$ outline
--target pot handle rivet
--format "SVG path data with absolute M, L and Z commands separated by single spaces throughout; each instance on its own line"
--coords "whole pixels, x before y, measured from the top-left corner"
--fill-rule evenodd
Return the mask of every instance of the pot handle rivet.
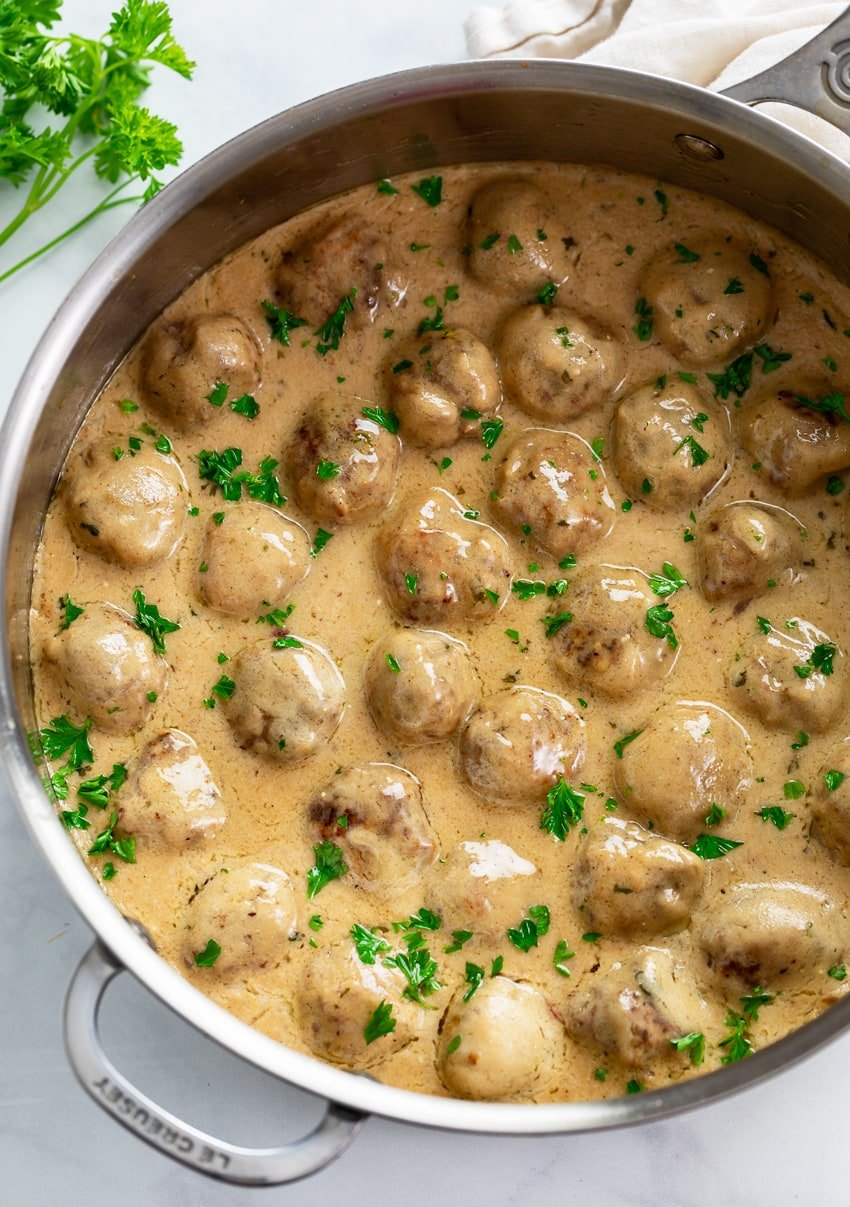
M 689 158 L 702 162 L 723 160 L 725 152 L 716 144 L 700 136 L 683 133 L 675 135 L 674 141 L 678 149 Z
M 186 1166 L 224 1182 L 250 1186 L 268 1186 L 291 1182 L 320 1171 L 347 1149 L 368 1117 L 330 1101 L 325 1114 L 314 1130 L 301 1139 L 277 1148 L 253 1149 L 218 1140 L 165 1111 L 135 1087 L 112 1065 L 101 1044 L 98 1024 L 99 1008 L 108 985 L 125 968 L 106 947 L 96 941 L 78 965 L 69 985 L 64 1008 L 64 1038 L 69 1061 L 82 1086 L 100 1107 L 143 1141 Z

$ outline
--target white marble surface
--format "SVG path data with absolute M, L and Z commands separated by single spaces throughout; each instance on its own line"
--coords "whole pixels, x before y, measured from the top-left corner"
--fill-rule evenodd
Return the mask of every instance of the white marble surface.
M 87 1100 L 68 1070 L 60 1035 L 60 1006 L 69 976 L 90 938 L 32 846 L 10 801 L 0 798 L 0 1021 L 0 1201 L 12 1207 L 115 1207 L 184 1207 L 247 1202 L 252 1195 L 267 1203 L 347 1205 L 421 1203 L 567 1204 L 690 1207 L 808 1204 L 842 1207 L 850 1200 L 844 1157 L 850 1114 L 850 1036 L 771 1083 L 701 1111 L 655 1126 L 602 1135 L 524 1140 L 449 1135 L 373 1120 L 341 1161 L 317 1177 L 293 1187 L 257 1192 L 222 1187 L 181 1169 L 120 1129 Z M 474 5 L 468 0 L 432 0 L 416 7 L 407 0 L 331 0 L 298 6 L 289 0 L 171 0 L 179 34 L 200 65 L 193 85 L 160 77 L 150 96 L 150 105 L 178 122 L 186 143 L 186 163 L 275 111 L 339 85 L 400 68 L 462 57 L 461 22 Z M 108 1045 L 119 1066 L 156 1098 L 194 1122 L 239 1143 L 270 1144 L 301 1134 L 318 1115 L 317 1102 L 229 1059 L 169 1014 L 136 985 L 126 982 L 110 993 L 104 1015 Z M 0 399 L 4 405 L 45 323 L 77 277 L 124 219 L 120 210 L 0 289 Z M 94 33 L 114 5 L 105 0 L 65 0 L 69 24 Z M 68 217 L 94 192 L 81 180 L 66 202 Z M 0 192 L 0 224 L 11 207 L 7 192 Z

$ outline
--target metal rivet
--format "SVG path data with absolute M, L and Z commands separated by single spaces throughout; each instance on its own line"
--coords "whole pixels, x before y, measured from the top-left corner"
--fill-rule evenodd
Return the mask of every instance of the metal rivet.
M 712 142 L 702 137 L 681 133 L 675 136 L 675 144 L 682 153 L 695 160 L 702 161 L 720 160 L 724 158 L 724 153 L 722 149 Z

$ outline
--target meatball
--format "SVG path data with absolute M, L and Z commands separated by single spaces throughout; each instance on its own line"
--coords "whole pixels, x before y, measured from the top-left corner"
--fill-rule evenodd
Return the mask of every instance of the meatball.
M 323 747 L 338 728 L 344 710 L 345 686 L 342 676 L 328 653 L 318 645 L 292 636 L 286 636 L 273 642 L 259 642 L 243 648 L 233 660 L 231 675 L 236 685 L 230 697 L 222 701 L 222 706 L 239 745 L 252 753 L 285 763 L 300 763 Z
M 767 324 L 773 320 L 775 308 L 771 281 L 763 261 L 752 250 L 718 234 L 689 239 L 686 247 L 680 243 L 667 246 L 651 261 L 643 277 L 642 291 L 651 306 L 655 331 L 665 345 L 687 365 L 700 366 L 731 358 L 754 343 Z
M 832 748 L 820 772 L 811 798 L 812 836 L 831 852 L 835 859 L 844 866 L 850 866 L 850 738 L 846 738 Z
M 342 1065 L 365 1068 L 385 1060 L 418 1038 L 425 1011 L 402 997 L 407 982 L 402 973 L 378 960 L 373 964 L 362 964 L 353 945 L 347 941 L 311 953 L 304 974 L 295 985 L 295 1007 L 306 1043 L 320 1057 Z M 368 1043 L 364 1032 L 375 1012 L 383 1004 L 390 1005 L 393 1030 Z
M 507 930 L 528 913 L 529 908 L 540 900 L 543 890 L 541 874 L 534 864 L 518 855 L 511 847 L 499 840 L 463 841 L 441 861 L 433 866 L 425 899 L 444 920 L 447 929 L 464 928 L 472 931 L 476 942 L 498 943 L 503 940 Z
M 614 392 L 622 379 L 621 356 L 618 346 L 608 333 L 570 310 L 558 307 L 549 309 L 535 305 L 514 312 L 506 321 L 499 336 L 498 351 L 506 391 L 521 409 L 546 422 L 564 423 L 605 402 Z
M 807 401 L 815 401 L 818 391 L 811 391 L 811 397 L 783 392 L 749 405 L 737 414 L 737 429 L 741 444 L 759 468 L 760 475 L 789 495 L 797 496 L 807 493 L 825 476 L 850 467 L 850 425 L 836 411 L 824 412 L 802 405 Z M 833 394 L 834 387 L 825 386 L 820 394 L 820 402 Z
M 528 1096 L 538 1089 L 545 1088 L 554 1080 L 564 1047 L 564 1031 L 542 993 L 529 984 L 498 975 L 484 981 L 467 1002 L 464 987 L 456 991 L 442 1020 L 436 1055 L 437 1072 L 444 1086 L 455 1096 L 469 1099 L 499 1101 Z
M 199 596 L 214 609 L 227 615 L 249 618 L 267 609 L 263 605 L 282 603 L 292 590 L 306 575 L 310 566 L 311 539 L 302 526 L 286 518 L 273 508 L 260 503 L 242 502 L 238 507 L 228 511 L 220 522 L 211 518 L 207 525 L 201 564 L 205 569 L 197 574 Z
M 597 565 L 578 573 L 570 582 L 568 620 L 555 628 L 550 640 L 556 668 L 571 682 L 587 685 L 613 698 L 623 698 L 652 686 L 672 668 L 677 653 L 667 639 L 653 636 L 646 627 L 648 609 L 659 605 L 659 599 L 650 590 L 643 572 L 623 567 Z
M 352 883 L 360 890 L 395 899 L 416 885 L 437 855 L 437 840 L 424 809 L 420 782 L 409 772 L 392 764 L 372 763 L 339 771 L 312 798 L 307 806 L 310 828 L 320 841 L 331 840 L 342 849 Z
M 655 385 L 641 387 L 622 401 L 616 411 L 612 432 L 612 454 L 617 473 L 626 492 L 659 510 L 694 508 L 714 489 L 725 475 L 731 458 L 729 421 L 725 410 L 701 396 L 695 388 L 687 384 L 671 382 L 663 387 Z
M 392 410 L 400 418 L 402 434 L 427 450 L 448 447 L 463 437 L 479 434 L 481 418 L 496 413 L 501 401 L 501 388 L 497 364 L 487 346 L 469 331 L 459 327 L 431 332 L 424 340 L 421 335 L 409 345 L 401 359 L 412 362 L 409 368 L 392 374 L 391 398 Z
M 231 860 L 198 890 L 185 912 L 182 951 L 186 963 L 191 969 L 196 967 L 196 956 L 205 950 L 211 938 L 222 949 L 213 966 L 219 976 L 230 977 L 277 967 L 289 955 L 289 945 L 297 936 L 297 908 L 293 886 L 285 872 L 268 864 Z
M 400 454 L 400 442 L 396 436 L 367 415 L 368 405 L 360 398 L 327 392 L 318 396 L 297 430 L 288 449 L 288 467 L 292 489 L 298 503 L 318 522 L 334 525 L 355 523 L 375 519 L 388 505 L 394 492 Z
M 389 602 L 398 615 L 413 624 L 449 627 L 494 618 L 510 594 L 512 577 L 506 540 L 492 528 L 469 517 L 458 500 L 440 488 L 428 488 L 408 497 L 379 534 L 377 545 L 378 566 L 385 582 Z
M 468 235 L 470 271 L 481 283 L 501 293 L 531 295 L 548 281 L 560 284 L 567 278 L 570 266 L 567 243 L 572 247 L 572 240 L 564 240 L 560 234 L 562 227 L 551 201 L 542 190 L 529 180 L 504 178 L 489 183 L 478 189 L 470 202 Z
M 150 847 L 179 850 L 205 842 L 220 831 L 228 817 L 221 793 L 194 740 L 178 729 L 169 729 L 147 743 L 130 772 L 126 786 L 120 790 L 120 822 L 125 829 Z
M 763 882 L 732 885 L 703 917 L 700 939 L 709 966 L 721 981 L 732 981 L 736 988 L 756 986 L 779 988 L 796 983 L 801 989 L 808 988 L 815 977 L 825 978 L 828 968 L 839 961 L 844 952 L 841 918 L 823 894 L 804 884 Z
M 573 901 L 582 914 L 583 923 L 607 936 L 644 937 L 675 932 L 688 925 L 692 911 L 701 893 L 705 877 L 704 862 L 684 847 L 648 832 L 633 822 L 609 816 L 593 826 L 581 844 L 573 876 Z
M 542 548 L 559 560 L 569 554 L 583 553 L 611 532 L 616 511 L 606 484 L 604 470 L 585 441 L 576 434 L 531 428 L 510 445 L 496 475 L 497 498 L 493 507 L 504 522 L 526 534 Z
M 121 608 L 107 603 L 86 603 L 82 613 L 69 628 L 49 638 L 44 645 L 44 658 L 53 673 L 62 696 L 74 711 L 89 717 L 100 730 L 117 734 L 129 734 L 139 729 L 150 717 L 157 697 L 162 695 L 167 683 L 167 663 L 154 652 L 150 638 L 137 627 L 132 617 Z
M 351 297 L 353 308 L 346 316 L 346 324 L 356 327 L 375 320 L 382 307 L 397 306 L 404 297 L 407 286 L 388 265 L 387 255 L 377 237 L 360 216 L 352 212 L 330 220 L 322 220 L 306 233 L 298 246 L 283 251 L 275 273 L 275 287 L 286 308 L 297 317 L 304 319 L 311 329 L 320 327 L 335 312 L 346 297 Z
M 700 581 L 703 595 L 712 602 L 727 599 L 751 599 L 766 591 L 769 581 L 793 580 L 796 565 L 802 557 L 802 537 L 805 531 L 793 515 L 781 508 L 765 503 L 737 501 L 717 509 L 700 525 L 697 549 Z
M 614 780 L 617 793 L 631 811 L 646 819 L 659 831 L 685 841 L 693 841 L 705 827 L 707 815 L 716 803 L 731 815 L 737 808 L 751 782 L 752 770 L 748 734 L 730 714 L 715 705 L 701 701 L 681 701 L 660 707 L 633 740 L 623 747 L 621 757 L 615 760 Z
M 61 488 L 66 520 L 75 544 L 109 561 L 129 569 L 147 567 L 170 556 L 183 538 L 188 502 L 188 487 L 180 466 L 173 456 L 162 454 L 146 441 L 138 450 L 125 450 L 113 439 L 106 439 L 74 451 L 68 463 Z
M 743 644 L 740 661 L 735 661 L 731 669 L 730 682 L 734 699 L 769 727 L 789 731 L 825 732 L 838 716 L 844 704 L 846 685 L 843 653 L 824 632 L 808 621 L 792 616 L 780 629 L 765 621 L 768 631 L 756 628 Z
M 255 336 L 237 316 L 230 314 L 202 314 L 177 323 L 165 322 L 154 327 L 146 339 L 141 352 L 141 384 L 146 401 L 165 419 L 181 431 L 210 422 L 222 409 L 208 401 L 218 382 L 226 385 L 232 398 L 255 391 L 260 384 L 261 368 L 261 353 Z
M 462 774 L 473 790 L 491 803 L 512 804 L 540 801 L 559 777 L 570 777 L 582 767 L 585 756 L 584 723 L 570 704 L 560 697 L 533 687 L 517 686 L 500 691 L 484 699 L 469 719 L 460 735 L 460 758 Z
M 631 1067 L 655 1067 L 659 1058 L 672 1053 L 671 1040 L 693 1032 L 705 1032 L 707 1008 L 689 971 L 664 948 L 641 947 L 621 961 L 615 962 L 603 971 L 585 978 L 567 1003 L 567 1028 L 575 1036 L 594 1041 L 610 1056 Z
M 418 745 L 446 740 L 467 717 L 478 692 L 478 684 L 465 646 L 455 639 L 435 631 L 397 629 L 390 632 L 375 645 L 365 665 L 364 683 L 367 700 L 376 723 L 387 736 L 398 743 Z

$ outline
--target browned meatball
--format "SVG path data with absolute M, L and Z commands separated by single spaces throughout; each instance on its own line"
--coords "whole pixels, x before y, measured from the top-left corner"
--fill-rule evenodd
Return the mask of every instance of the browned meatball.
M 742 726 L 724 709 L 703 701 L 681 701 L 660 707 L 633 740 L 623 747 L 621 757 L 615 759 L 614 777 L 617 793 L 629 810 L 646 819 L 662 832 L 685 841 L 693 841 L 705 827 L 707 815 L 715 804 L 733 815 L 752 781 L 752 770 L 748 736 Z
M 493 508 L 507 524 L 517 529 L 556 558 L 561 559 L 571 553 L 580 555 L 610 533 L 614 525 L 615 509 L 606 484 L 604 470 L 585 441 L 575 434 L 530 428 L 510 445 L 496 475 L 497 498 Z
M 367 1068 L 387 1059 L 416 1039 L 422 1030 L 427 1012 L 402 997 L 407 983 L 402 973 L 378 960 L 373 964 L 365 964 L 359 959 L 354 945 L 347 940 L 312 953 L 306 964 L 305 973 L 295 983 L 295 1008 L 306 1043 L 317 1054 L 325 1059 L 344 1066 Z M 378 1007 L 383 1005 L 390 1008 L 393 1029 L 369 1042 L 366 1038 L 366 1028 Z
M 469 331 L 461 328 L 450 328 L 419 336 L 409 344 L 395 365 L 410 361 L 410 367 L 392 373 L 391 398 L 392 411 L 400 418 L 402 434 L 427 450 L 448 447 L 463 437 L 479 434 L 481 418 L 495 414 L 501 402 L 501 388 L 497 364 L 486 345 Z
M 449 737 L 466 718 L 478 693 L 478 685 L 465 645 L 440 632 L 414 629 L 397 629 L 390 632 L 374 646 L 365 667 L 364 685 L 369 706 L 380 729 L 394 741 L 418 745 L 441 741 Z
M 368 416 L 369 403 L 360 398 L 325 392 L 317 397 L 295 433 L 287 453 L 289 477 L 296 500 L 315 520 L 332 525 L 349 524 L 375 519 L 388 505 L 394 492 L 400 454 L 400 442 L 397 436 Z
M 391 764 L 374 763 L 345 769 L 335 775 L 313 796 L 308 805 L 309 825 L 318 839 L 332 841 L 342 848 L 352 883 L 360 890 L 394 899 L 413 887 L 437 856 L 437 840 L 424 809 L 420 783 L 410 772 Z
M 178 729 L 169 729 L 146 744 L 137 761 L 130 769 L 127 783 L 119 792 L 121 826 L 151 848 L 180 850 L 207 841 L 221 830 L 228 817 L 220 791 L 194 740 Z
M 630 1067 L 655 1067 L 664 1056 L 672 1057 L 671 1040 L 691 1033 L 705 1031 L 708 1011 L 690 971 L 667 950 L 658 948 L 638 948 L 604 970 L 584 979 L 567 1002 L 567 1028 L 575 1036 L 594 1041 L 611 1057 Z
M 125 734 L 137 731 L 150 717 L 156 700 L 165 690 L 168 672 L 166 661 L 154 652 L 150 638 L 136 627 L 132 616 L 119 607 L 104 603 L 85 603 L 83 612 L 69 628 L 49 638 L 44 644 L 43 657 L 54 675 L 62 697 L 76 714 L 91 717 L 97 727 L 109 733 Z
M 275 968 L 287 957 L 298 928 L 295 894 L 290 878 L 278 867 L 239 859 L 226 861 L 226 865 L 201 887 L 188 906 L 185 914 L 182 947 L 185 962 L 191 968 L 196 968 L 195 956 L 205 951 L 210 938 L 222 949 L 211 969 L 201 968 L 203 976 L 232 977 L 249 972 Z
M 752 599 L 767 590 L 769 581 L 791 581 L 802 554 L 802 541 L 805 531 L 798 520 L 787 510 L 769 504 L 742 500 L 724 506 L 716 510 L 700 525 L 697 548 L 702 593 L 710 602 L 725 599 Z
M 208 397 L 219 382 L 226 385 L 232 398 L 255 391 L 261 380 L 261 354 L 256 338 L 241 319 L 231 314 L 203 314 L 177 323 L 161 323 L 154 327 L 146 338 L 141 354 L 141 383 L 146 401 L 174 427 L 183 430 L 206 424 L 222 412 L 222 408 L 212 404 Z
M 406 499 L 379 534 L 376 550 L 390 605 L 404 619 L 414 624 L 449 628 L 495 617 L 510 595 L 512 577 L 507 543 L 494 529 L 467 516 L 461 504 L 445 490 L 434 488 L 424 489 Z
M 688 925 L 692 911 L 699 898 L 705 878 L 705 863 L 683 846 L 652 834 L 632 822 L 609 816 L 593 826 L 581 844 L 573 876 L 573 901 L 581 911 L 583 923 L 606 936 L 648 936 L 673 933 Z
M 473 790 L 492 803 L 513 804 L 544 800 L 548 790 L 561 776 L 570 777 L 583 766 L 585 751 L 584 723 L 569 703 L 560 697 L 533 687 L 518 686 L 498 692 L 484 699 L 469 719 L 460 736 L 461 771 Z
M 344 710 L 345 684 L 332 658 L 322 647 L 300 638 L 288 636 L 275 642 L 265 641 L 245 647 L 233 658 L 231 674 L 235 686 L 231 695 L 221 703 L 239 745 L 250 752 L 284 763 L 300 762 L 314 754 L 327 743 L 339 725 Z
M 819 773 L 811 795 L 811 833 L 834 857 L 841 865 L 850 866 L 850 738 L 845 738 L 831 749 Z
M 627 493 L 657 509 L 693 508 L 714 489 L 726 473 L 731 457 L 729 419 L 724 409 L 703 396 L 692 386 L 670 380 L 665 386 L 652 385 L 641 387 L 621 402 L 616 412 L 612 432 L 612 452 L 617 473 Z
M 770 728 L 825 732 L 841 712 L 846 697 L 846 676 L 844 654 L 828 635 L 806 620 L 792 617 L 779 628 L 763 618 L 767 632 L 755 626 L 742 647 L 740 660 L 733 663 L 730 672 L 731 697 Z
M 330 220 L 321 220 L 308 231 L 297 246 L 283 251 L 274 278 L 276 290 L 285 307 L 297 317 L 305 320 L 309 328 L 317 329 L 335 312 L 345 297 L 353 296 L 353 309 L 346 317 L 347 324 L 356 327 L 375 320 L 382 307 L 396 307 L 405 296 L 406 285 L 389 265 L 386 251 L 379 239 L 358 214 L 352 212 Z
M 506 391 L 517 405 L 533 416 L 548 422 L 564 423 L 603 403 L 614 393 L 622 378 L 620 349 L 611 336 L 593 323 L 570 310 L 559 307 L 550 309 L 535 305 L 518 310 L 506 320 L 499 337 L 498 350 Z
M 486 979 L 468 1000 L 466 986 L 457 990 L 441 1023 L 437 1044 L 436 1067 L 441 1081 L 454 1096 L 475 1100 L 502 1101 L 524 1098 L 555 1081 L 564 1046 L 563 1028 L 542 993 L 531 985 L 501 976 Z
M 269 610 L 268 606 L 285 602 L 293 588 L 305 577 L 310 567 L 310 537 L 302 526 L 286 518 L 275 509 L 260 503 L 242 501 L 237 508 L 230 509 L 219 522 L 211 518 L 207 526 L 197 582 L 199 595 L 208 604 L 223 614 L 248 618 Z
M 550 198 L 530 180 L 503 178 L 484 185 L 475 192 L 470 205 L 468 235 L 470 272 L 483 284 L 501 293 L 524 295 L 535 293 L 548 281 L 560 285 L 567 277 L 570 267 L 560 221 Z
M 647 612 L 661 602 L 652 592 L 643 573 L 629 568 L 599 565 L 580 570 L 570 581 L 568 620 L 560 624 L 550 638 L 555 666 L 569 681 L 577 685 L 587 684 L 613 698 L 622 698 L 652 686 L 672 668 L 677 653 L 667 638 L 655 636 L 647 630 Z
M 530 907 L 540 901 L 543 893 L 542 875 L 536 866 L 499 839 L 461 842 L 432 867 L 425 891 L 425 900 L 443 920 L 447 930 L 461 928 L 473 931 L 473 943 L 498 944 L 503 940 L 508 928 L 516 925 L 517 920 L 526 916 Z
M 643 277 L 642 291 L 652 308 L 655 331 L 664 343 L 686 364 L 700 366 L 731 358 L 754 343 L 767 324 L 773 320 L 775 307 L 769 269 L 752 248 L 730 240 L 723 234 L 697 236 L 665 247 L 650 263 Z
M 116 436 L 73 450 L 64 474 L 61 489 L 67 523 L 76 545 L 127 568 L 147 567 L 170 556 L 182 540 L 189 499 L 187 482 L 174 456 L 159 453 L 150 442 L 144 442 L 139 449 L 128 449 Z
M 820 404 L 831 397 L 845 397 L 849 395 L 835 395 L 828 385 L 821 391 L 814 390 L 799 394 L 780 393 L 749 405 L 737 414 L 737 428 L 740 441 L 763 477 L 792 496 L 799 496 L 811 490 L 824 476 L 850 467 L 850 424 L 834 411 L 820 411 L 803 405 L 806 400 Z
M 729 888 L 703 917 L 700 939 L 710 967 L 721 981 L 731 980 L 737 988 L 756 986 L 778 989 L 788 984 L 798 984 L 801 988 L 810 986 L 816 977 L 825 978 L 828 968 L 839 961 L 847 948 L 842 936 L 842 920 L 838 911 L 821 892 L 803 884 L 738 883 Z

